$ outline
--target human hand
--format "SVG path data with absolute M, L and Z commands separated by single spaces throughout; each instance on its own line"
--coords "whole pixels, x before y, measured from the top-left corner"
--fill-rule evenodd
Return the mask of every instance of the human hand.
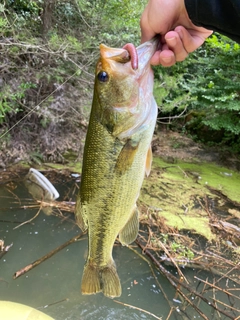
M 151 60 L 151 64 L 156 65 L 160 64 L 166 67 L 174 64 L 179 61 L 183 61 L 187 57 L 189 53 L 194 51 L 203 44 L 206 38 L 212 34 L 212 31 L 204 28 L 195 26 L 191 21 L 189 17 L 183 0 L 150 0 L 143 13 L 140 21 L 142 36 L 141 41 L 144 42 L 149 40 L 157 34 L 159 34 L 161 49 L 155 53 Z

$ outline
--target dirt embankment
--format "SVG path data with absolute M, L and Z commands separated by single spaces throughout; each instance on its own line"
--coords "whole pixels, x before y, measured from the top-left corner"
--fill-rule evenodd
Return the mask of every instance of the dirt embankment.
M 65 163 L 74 160 L 81 161 L 83 153 L 84 143 L 87 127 L 87 122 L 80 113 L 74 121 L 70 121 L 67 117 L 59 124 L 49 126 L 48 128 L 44 128 L 34 123 L 35 119 L 30 123 L 23 122 L 15 132 L 10 141 L 3 139 L 0 151 L 0 168 L 5 168 L 22 161 L 36 163 L 46 162 Z M 178 159 L 186 161 L 207 162 L 213 162 L 218 164 L 235 170 L 240 171 L 240 156 L 232 153 L 219 147 L 209 147 L 203 144 L 195 142 L 190 138 L 177 132 L 169 131 L 160 131 L 154 135 L 152 145 L 153 155 L 162 157 L 166 162 L 173 163 Z M 31 126 L 31 130 L 24 130 L 30 128 Z M 78 126 L 76 124 L 78 119 Z
M 234 170 L 240 171 L 240 155 L 236 155 L 225 149 L 220 146 L 211 147 L 204 144 L 195 142 L 189 137 L 180 133 L 171 131 L 163 131 L 156 134 L 153 139 L 152 146 L 154 155 L 162 157 L 166 162 L 173 163 L 179 159 L 184 161 L 199 162 L 213 162 L 220 165 L 230 168 Z

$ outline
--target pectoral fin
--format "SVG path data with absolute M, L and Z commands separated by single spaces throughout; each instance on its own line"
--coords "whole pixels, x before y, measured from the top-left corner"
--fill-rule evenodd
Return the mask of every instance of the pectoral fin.
M 147 178 L 149 175 L 151 170 L 152 160 L 152 150 L 151 145 L 150 145 L 148 150 L 146 160 L 145 171 Z
M 115 168 L 118 173 L 121 174 L 125 173 L 131 166 L 134 160 L 135 155 L 138 149 L 138 143 L 135 144 L 132 140 L 128 140 L 124 146 L 123 147 L 118 157 Z
M 80 196 L 79 194 L 76 201 L 75 212 L 76 222 L 83 232 L 87 230 L 88 227 L 87 222 L 87 217 L 84 206 L 82 205 Z
M 119 238 L 120 242 L 124 245 L 127 245 L 133 242 L 137 237 L 139 229 L 138 211 L 137 207 L 135 207 L 131 216 L 126 224 L 119 234 Z

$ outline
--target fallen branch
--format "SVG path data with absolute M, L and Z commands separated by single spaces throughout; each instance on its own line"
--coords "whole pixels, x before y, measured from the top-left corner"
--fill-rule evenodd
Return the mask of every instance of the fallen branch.
M 127 304 L 116 300 L 112 300 L 115 302 L 124 306 L 126 306 L 130 308 L 138 310 L 147 314 L 150 315 L 156 319 L 161 320 L 162 320 L 162 317 L 158 317 L 152 313 L 143 309 Z
M 235 299 L 239 299 L 240 301 L 240 297 L 239 297 L 235 295 L 234 295 L 226 290 L 223 289 L 213 284 L 208 282 L 208 281 L 198 278 L 200 277 L 194 276 L 194 278 L 208 285 L 213 288 L 218 289 L 220 291 L 224 292 L 226 295 L 234 297 Z
M 210 305 L 217 311 L 232 320 L 236 320 L 236 317 L 222 309 L 221 309 L 216 306 L 210 301 L 201 294 L 194 290 L 188 285 L 184 283 L 179 279 L 167 271 L 150 252 L 150 251 L 145 249 L 145 254 L 149 256 L 150 258 L 155 264 L 159 269 L 160 271 L 176 289 L 178 293 L 182 295 L 183 297 L 183 293 L 180 291 L 180 287 L 182 287 L 189 291 L 192 295 L 194 295 L 198 297 L 208 305 Z M 145 248 L 144 247 L 137 239 L 136 242 L 141 249 Z M 193 305 L 195 309 L 198 313 L 198 308 L 194 305 Z M 200 313 L 198 315 L 202 316 Z
M 64 299 L 50 303 L 46 305 L 45 305 L 42 307 L 36 308 L 39 310 L 43 308 L 45 309 L 49 307 L 63 302 L 68 301 L 70 300 L 68 298 L 64 298 Z
M 25 221 L 19 225 L 13 228 L 13 230 L 17 229 L 17 228 L 21 227 L 21 226 L 31 222 L 32 221 L 38 216 L 42 208 L 43 207 L 40 207 L 36 214 L 30 219 L 26 221 Z
M 208 320 L 208 317 L 204 315 L 200 309 L 184 294 L 180 289 L 177 289 L 177 292 L 182 296 L 184 300 L 188 302 L 189 304 L 190 305 L 196 310 L 203 319 Z M 182 311 L 184 310 L 179 309 Z
M 51 251 L 42 257 L 36 260 L 32 263 L 26 266 L 13 274 L 13 279 L 15 279 L 19 277 L 32 269 L 52 256 L 63 249 L 67 246 L 73 243 L 82 237 L 83 233 L 79 234 L 79 235 L 72 238 L 63 244 L 56 248 Z

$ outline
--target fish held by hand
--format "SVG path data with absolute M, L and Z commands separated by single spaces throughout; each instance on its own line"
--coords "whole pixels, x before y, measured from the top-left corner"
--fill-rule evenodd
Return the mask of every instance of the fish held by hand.
M 113 245 L 118 234 L 122 245 L 127 245 L 136 239 L 139 226 L 137 209 L 136 204 L 145 174 L 149 174 L 151 166 L 151 141 L 157 117 L 157 106 L 152 94 L 153 88 L 153 74 L 150 64 L 150 60 L 157 47 L 157 38 L 136 47 L 137 57 L 128 44 L 125 48 L 110 48 L 104 45 L 100 45 L 100 57 L 96 67 L 93 102 L 85 144 L 80 189 L 77 199 L 75 213 L 77 223 L 82 230 L 88 229 L 89 240 L 88 257 L 83 272 L 81 289 L 83 294 L 92 294 L 102 291 L 105 296 L 113 298 L 121 295 L 121 285 L 112 255 Z

